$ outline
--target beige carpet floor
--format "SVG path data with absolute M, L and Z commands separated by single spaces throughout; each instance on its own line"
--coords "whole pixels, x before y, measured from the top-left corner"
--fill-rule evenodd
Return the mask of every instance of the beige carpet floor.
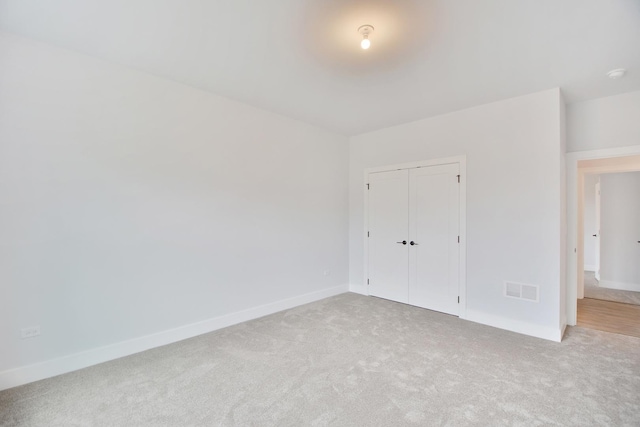
M 0 426 L 322 426 L 326 425 L 345 426 L 640 426 L 640 339 L 576 327 L 568 329 L 563 343 L 555 343 L 484 326 L 415 307 L 354 294 L 344 294 L 208 334 L 68 374 L 0 392 Z
M 629 291 L 612 289 L 600 287 L 597 280 L 595 278 L 595 272 L 585 271 L 584 274 L 584 297 L 587 298 L 604 300 L 625 303 L 629 304 L 640 305 L 640 292 Z

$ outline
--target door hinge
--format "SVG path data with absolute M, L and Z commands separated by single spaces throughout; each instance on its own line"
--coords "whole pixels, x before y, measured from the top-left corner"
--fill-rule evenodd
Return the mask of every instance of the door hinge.
M 460 302 L 460 298 L 458 295 L 458 305 Z
M 459 184 L 460 182 L 460 175 L 457 175 L 457 180 Z
M 367 233 L 367 237 L 370 237 L 370 233 L 369 230 Z
M 458 243 L 460 243 L 460 236 L 458 236 L 457 241 L 458 239 Z
M 367 285 L 369 285 L 369 279 L 367 279 Z
M 370 188 L 370 184 L 369 183 L 365 184 L 367 185 L 367 190 L 371 189 Z

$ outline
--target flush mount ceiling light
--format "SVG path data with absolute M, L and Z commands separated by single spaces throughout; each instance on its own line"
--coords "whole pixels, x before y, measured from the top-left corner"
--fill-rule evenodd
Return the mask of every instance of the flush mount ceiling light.
M 369 35 L 374 31 L 374 27 L 370 25 L 366 24 L 368 25 L 363 25 L 358 28 L 358 33 L 360 33 L 361 34 L 363 38 L 360 44 L 362 49 L 367 49 L 370 47 L 371 43 L 369 39 Z
M 624 76 L 626 72 L 626 70 L 622 68 L 618 69 L 616 69 L 612 70 L 607 73 L 607 76 L 612 79 L 616 79 L 620 78 Z

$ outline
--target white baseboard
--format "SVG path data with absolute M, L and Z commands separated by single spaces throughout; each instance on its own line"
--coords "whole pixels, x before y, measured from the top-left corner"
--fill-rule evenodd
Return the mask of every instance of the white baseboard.
M 347 292 L 349 286 L 343 285 L 298 296 L 255 307 L 149 335 L 101 347 L 38 363 L 0 372 L 0 390 L 3 390 L 73 371 L 133 354 L 193 337 L 281 311 Z
M 467 309 L 465 319 L 474 322 L 522 334 L 557 342 L 561 341 L 564 330 L 564 328 L 554 328 L 506 318 L 473 310 Z
M 567 325 L 566 321 L 564 322 L 563 322 L 561 327 L 560 330 L 561 330 L 560 335 L 560 340 L 558 341 L 561 341 L 564 336 L 566 329 L 568 325 Z
M 498 316 L 472 310 L 466 308 L 466 313 L 459 316 L 462 319 L 514 332 L 557 342 L 561 341 L 566 325 L 564 321 L 564 326 L 556 329 L 520 321 L 513 320 Z M 365 295 L 369 295 L 367 290 L 366 285 L 359 285 L 349 284 L 349 291 L 355 293 Z
M 594 265 L 585 265 L 584 267 L 584 271 L 595 272 L 596 270 L 596 266 Z
M 601 279 L 599 282 L 599 287 L 620 290 L 633 291 L 640 292 L 640 284 L 633 283 L 623 282 Z

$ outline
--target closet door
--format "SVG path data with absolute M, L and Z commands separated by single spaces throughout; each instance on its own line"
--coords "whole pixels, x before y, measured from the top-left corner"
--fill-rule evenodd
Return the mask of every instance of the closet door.
M 458 315 L 459 253 L 459 185 L 458 180 L 459 164 L 450 164 L 412 169 L 409 173 L 409 237 L 411 243 L 409 247 L 409 291 L 408 300 L 410 304 L 450 314 Z
M 408 253 L 409 249 L 408 238 L 408 170 L 390 171 L 369 174 L 368 209 L 368 228 L 369 232 L 368 243 L 368 264 L 369 294 L 375 296 L 400 302 L 408 303 Z

